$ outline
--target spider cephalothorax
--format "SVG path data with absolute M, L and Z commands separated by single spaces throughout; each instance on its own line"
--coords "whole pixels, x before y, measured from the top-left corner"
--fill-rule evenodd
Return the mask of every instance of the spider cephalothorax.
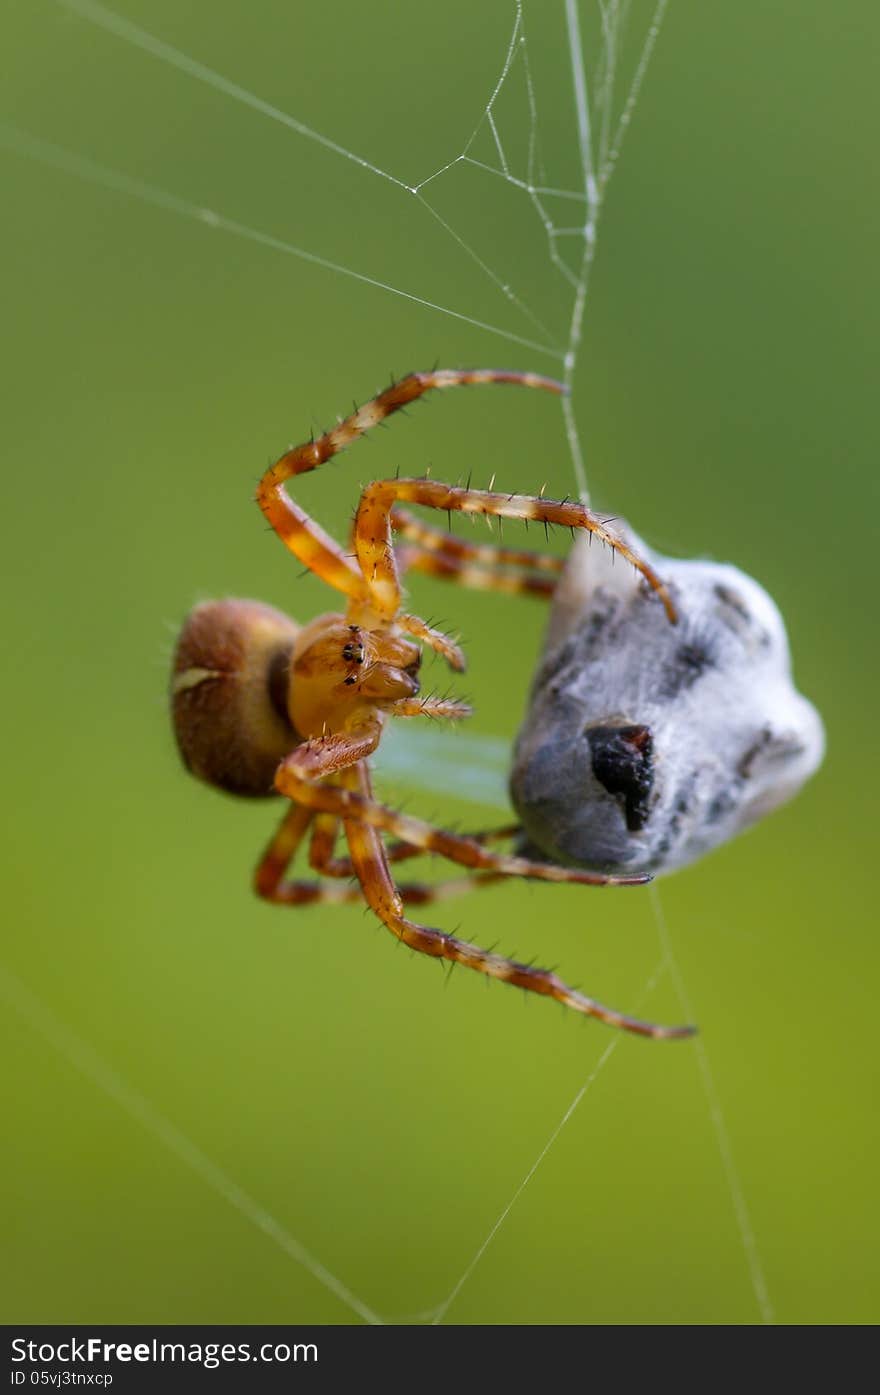
M 183 760 L 196 775 L 234 794 L 283 795 L 291 803 L 254 876 L 258 894 L 283 905 L 364 900 L 398 939 L 422 953 L 455 962 L 545 996 L 618 1027 L 655 1038 L 688 1035 L 691 1027 L 659 1027 L 609 1009 L 564 984 L 554 973 L 508 959 L 408 918 L 404 908 L 508 876 L 592 885 L 641 883 L 646 876 L 614 876 L 498 851 L 491 844 L 521 834 L 518 826 L 463 837 L 397 812 L 373 799 L 368 763 L 388 717 L 464 717 L 470 709 L 458 700 L 419 695 L 420 645 L 430 646 L 457 672 L 465 661 L 456 642 L 402 608 L 401 572 L 408 568 L 511 594 L 552 594 L 561 559 L 500 546 L 466 543 L 411 516 L 401 504 L 557 525 L 590 533 L 632 564 L 673 623 L 676 615 L 668 591 L 652 567 L 582 504 L 405 478 L 376 481 L 362 490 L 348 551 L 336 544 L 286 492 L 287 480 L 316 468 L 370 428 L 429 390 L 488 383 L 506 383 L 560 393 L 561 384 L 535 375 L 489 370 L 408 374 L 319 438 L 289 450 L 264 474 L 257 502 L 276 533 L 299 560 L 346 598 L 345 611 L 321 616 L 302 627 L 259 602 L 230 600 L 202 604 L 189 615 L 178 642 L 171 688 L 175 726 Z M 437 853 L 468 869 L 464 879 L 433 885 L 394 882 L 390 865 L 423 853 Z M 308 834 L 310 864 L 321 880 L 288 879 L 287 869 Z M 334 855 L 340 832 L 347 838 L 349 857 Z M 655 605 L 655 623 L 666 623 Z
M 303 737 L 321 737 L 353 730 L 369 722 L 380 713 L 395 713 L 395 704 L 415 697 L 419 690 L 418 671 L 422 656 L 417 644 L 388 627 L 372 630 L 348 623 L 344 616 L 321 616 L 301 630 L 293 647 L 287 702 L 292 727 Z

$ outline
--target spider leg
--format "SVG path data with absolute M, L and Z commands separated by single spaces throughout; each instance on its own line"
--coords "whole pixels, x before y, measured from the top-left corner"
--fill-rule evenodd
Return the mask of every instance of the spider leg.
M 458 536 L 443 528 L 428 524 L 406 509 L 395 506 L 391 513 L 391 525 L 394 532 L 414 543 L 423 551 L 442 552 L 461 560 L 491 567 L 509 565 L 558 575 L 565 567 L 565 558 L 528 549 L 510 548 L 500 543 L 478 543 Z
M 363 903 L 363 891 L 358 884 L 341 886 L 337 883 L 317 880 L 289 879 L 284 876 L 309 827 L 313 825 L 309 863 L 318 871 L 333 878 L 353 878 L 356 874 L 350 859 L 333 859 L 326 856 L 328 834 L 331 853 L 340 821 L 330 818 L 328 826 L 318 827 L 318 821 L 329 816 L 316 815 L 304 806 L 292 805 L 285 815 L 256 869 L 254 887 L 261 897 L 275 904 L 303 907 L 309 905 Z M 405 903 L 424 904 L 458 895 L 495 881 L 497 877 L 490 873 L 445 880 L 435 884 L 419 882 L 401 884 L 399 891 Z M 397 843 L 398 858 L 419 855 L 422 850 Z
M 356 876 L 350 857 L 336 857 L 336 847 L 342 828 L 342 820 L 333 814 L 318 813 L 313 816 L 312 833 L 309 850 L 309 862 L 311 867 L 322 875 L 334 878 L 350 878 Z M 385 846 L 387 861 L 397 863 L 423 855 L 421 849 L 411 844 L 397 841 Z
M 401 699 L 389 705 L 388 710 L 391 715 L 399 717 L 414 717 L 423 716 L 453 720 L 462 719 L 472 715 L 473 709 L 469 704 L 457 699 L 443 698 L 431 695 Z
M 365 600 L 365 587 L 360 569 L 355 567 L 339 546 L 289 495 L 284 487 L 287 480 L 317 468 L 389 416 L 434 389 L 492 383 L 509 384 L 563 393 L 565 388 L 556 381 L 533 374 L 493 370 L 456 371 L 439 370 L 429 373 L 413 373 L 393 384 L 319 437 L 289 449 L 262 475 L 257 492 L 257 502 L 273 529 L 293 554 L 318 576 L 353 600 Z
M 408 542 L 395 550 L 400 571 L 414 570 L 451 580 L 474 589 L 495 590 L 510 594 L 531 594 L 547 598 L 553 595 L 559 576 L 565 565 L 565 559 L 555 555 L 508 547 L 501 544 L 475 542 L 457 537 L 446 529 L 427 524 L 406 509 L 395 507 L 391 513 L 391 528 Z
M 273 529 L 292 553 L 317 576 L 350 598 L 361 598 L 364 589 L 363 578 L 339 546 L 285 491 L 283 481 L 299 471 L 287 457 L 296 457 L 301 450 L 310 451 L 312 447 L 300 447 L 284 456 L 262 476 L 258 487 L 257 502 Z M 301 468 L 312 469 L 315 464 L 307 464 Z
M 442 529 L 425 524 L 406 510 L 394 508 L 391 513 L 391 529 L 409 541 L 394 548 L 399 572 L 415 571 L 449 580 L 472 589 L 499 591 L 509 595 L 530 594 L 549 599 L 554 593 L 565 560 L 552 555 L 463 540 Z
M 319 813 L 314 815 L 309 853 L 309 861 L 312 868 L 324 876 L 336 878 L 349 878 L 356 875 L 351 857 L 339 857 L 335 855 L 335 848 L 342 824 L 340 819 L 332 815 Z M 425 855 L 424 849 L 415 844 L 397 840 L 384 845 L 385 858 L 391 865 Z M 507 839 L 516 835 L 520 830 L 520 824 L 512 824 L 504 827 L 480 831 L 469 835 L 473 840 L 483 844 Z M 490 873 L 465 879 L 468 886 L 487 884 L 499 878 Z
M 306 800 L 299 800 L 291 793 L 292 802 L 255 870 L 253 887 L 259 896 L 274 903 L 300 906 L 325 902 L 347 903 L 361 899 L 358 889 L 308 880 L 285 879 L 285 873 L 316 816 L 316 808 Z M 381 727 L 377 721 L 365 733 L 328 737 L 303 743 L 295 748 L 282 764 L 297 763 L 308 788 L 310 780 L 318 780 L 359 759 L 378 744 Z M 317 829 L 312 841 L 327 838 L 326 824 L 321 834 Z M 335 835 L 330 844 L 331 852 Z
M 370 605 L 374 613 L 389 624 L 400 607 L 401 587 L 392 542 L 392 516 L 395 503 L 400 500 L 448 512 L 455 511 L 546 523 L 585 530 L 609 546 L 634 566 L 661 598 L 670 622 L 675 623 L 676 615 L 667 588 L 651 567 L 641 559 L 582 504 L 572 501 L 554 501 L 535 496 L 509 495 L 443 484 L 425 479 L 399 479 L 373 482 L 362 493 L 355 520 L 355 548 L 362 571 L 370 589 Z
M 400 572 L 415 571 L 449 580 L 472 589 L 496 591 L 511 595 L 527 594 L 549 599 L 555 592 L 557 579 L 549 574 L 532 574 L 524 571 L 506 570 L 493 570 L 488 567 L 468 563 L 451 553 L 439 550 L 423 551 L 415 547 L 407 546 L 395 549 Z
M 403 913 L 403 899 L 392 878 L 382 841 L 377 829 L 357 820 L 345 819 L 345 828 L 353 863 L 368 904 L 393 935 L 415 951 L 463 965 L 486 975 L 553 999 L 578 1012 L 635 1034 L 656 1038 L 688 1037 L 695 1030 L 690 1026 L 672 1027 L 657 1025 L 624 1015 L 599 1003 L 565 984 L 555 973 L 500 956 L 450 935 L 407 919 Z M 372 796 L 366 764 L 361 763 L 342 776 L 347 786 L 354 785 L 360 800 L 366 804 Z
M 351 878 L 357 875 L 352 858 L 334 856 L 338 835 L 342 827 L 342 821 L 330 814 L 315 814 L 309 853 L 310 865 L 324 876 L 339 878 Z M 434 883 L 400 883 L 397 888 L 406 904 L 423 904 L 461 894 L 493 884 L 500 878 L 498 873 L 478 873 Z M 384 854 L 388 863 L 397 863 L 424 855 L 423 850 L 416 845 L 396 841 L 384 846 Z M 474 835 L 479 839 L 487 841 L 511 836 L 519 828 L 515 825 Z M 359 898 L 363 896 L 362 891 L 358 891 Z
M 336 885 L 310 880 L 286 879 L 285 874 L 315 816 L 313 811 L 303 806 L 292 805 L 285 814 L 257 867 L 254 876 L 254 886 L 258 895 L 275 904 L 301 906 L 332 902 L 338 904 L 362 900 L 358 887 Z
M 466 660 L 463 651 L 452 639 L 417 616 L 408 614 L 400 614 L 395 618 L 398 628 L 426 644 L 442 657 L 455 672 L 463 672 L 466 667 Z
M 399 814 L 358 791 L 322 782 L 322 776 L 347 768 L 365 759 L 378 742 L 378 725 L 372 746 L 364 736 L 358 740 L 352 734 L 341 734 L 302 744 L 280 763 L 275 778 L 276 789 L 296 803 L 312 809 L 337 815 L 347 822 L 358 822 L 386 831 L 426 852 L 436 853 L 473 870 L 561 883 L 585 885 L 640 885 L 651 879 L 646 876 L 609 876 L 496 852 L 475 839 L 451 833 L 407 815 Z
M 309 863 L 312 868 L 323 875 L 333 877 L 346 877 L 353 874 L 344 866 L 344 861 L 335 857 L 335 851 L 340 829 L 340 820 L 333 815 L 319 813 L 313 814 L 312 833 L 309 848 Z

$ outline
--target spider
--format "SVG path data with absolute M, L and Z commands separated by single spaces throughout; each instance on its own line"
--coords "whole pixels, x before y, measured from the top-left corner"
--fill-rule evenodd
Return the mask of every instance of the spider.
M 580 502 L 510 494 L 449 485 L 421 477 L 377 480 L 363 489 L 354 518 L 350 551 L 344 550 L 288 495 L 285 482 L 317 468 L 390 415 L 434 390 L 482 384 L 508 384 L 560 394 L 566 389 L 554 380 L 525 372 L 436 370 L 404 376 L 321 436 L 286 451 L 261 477 L 256 502 L 282 542 L 306 567 L 345 598 L 345 611 L 323 614 L 301 627 L 281 612 L 253 600 L 203 602 L 188 615 L 177 642 L 171 692 L 176 735 L 183 761 L 195 775 L 223 790 L 244 796 L 282 795 L 290 804 L 255 871 L 255 892 L 272 903 L 292 906 L 364 901 L 394 936 L 414 950 L 557 1000 L 577 1012 L 644 1037 L 687 1037 L 694 1028 L 651 1024 L 604 1006 L 564 983 L 555 973 L 492 952 L 408 918 L 407 908 L 511 876 L 582 885 L 634 885 L 650 880 L 646 875 L 618 876 L 531 859 L 493 846 L 520 833 L 519 825 L 463 836 L 396 811 L 374 800 L 369 765 L 388 717 L 465 718 L 471 709 L 456 699 L 420 695 L 419 672 L 422 645 L 432 649 L 457 673 L 466 667 L 457 642 L 402 607 L 401 572 L 411 569 L 510 594 L 551 595 L 562 560 L 503 546 L 468 543 L 413 517 L 401 504 L 535 522 L 587 531 L 633 565 L 675 622 L 672 599 L 656 572 Z M 391 866 L 423 853 L 438 854 L 467 869 L 466 876 L 434 885 L 395 882 Z M 307 836 L 311 868 L 324 880 L 289 879 L 286 872 Z M 347 840 L 348 856 L 336 856 L 339 833 Z

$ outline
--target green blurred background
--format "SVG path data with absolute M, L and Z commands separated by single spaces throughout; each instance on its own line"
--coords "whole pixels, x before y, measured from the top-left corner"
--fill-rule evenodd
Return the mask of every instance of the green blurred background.
M 407 1316 L 443 1301 L 613 1038 L 604 1028 L 460 972 L 445 991 L 437 967 L 406 954 L 359 908 L 285 913 L 254 900 L 248 880 L 279 810 L 225 799 L 183 775 L 170 739 L 164 691 L 174 627 L 198 597 L 253 594 L 307 618 L 329 600 L 267 532 L 251 498 L 257 474 L 278 451 L 408 367 L 490 363 L 553 372 L 554 360 L 434 311 L 47 165 L 4 128 L 3 555 L 6 619 L 3 1018 L 3 1316 L 6 1321 L 358 1321 L 351 1310 L 186 1163 L 174 1128 L 380 1315 Z M 694 1005 L 776 1314 L 785 1323 L 877 1319 L 875 805 L 876 246 L 876 4 L 672 2 L 606 207 L 574 397 L 594 495 L 665 552 L 728 558 L 762 579 L 787 614 L 799 683 L 828 723 L 827 764 L 798 801 L 747 836 L 660 887 L 677 963 Z M 537 333 L 421 206 L 401 190 L 45 0 L 17 0 L 3 9 L 3 122 L 350 268 L 532 339 Z M 695 1049 L 623 1038 L 447 1313 L 454 1322 L 755 1322 L 761 1315 Z M 407 182 L 423 178 L 463 148 L 496 81 L 513 20 L 513 4 L 287 3 L 282 0 L 119 0 L 118 12 Z M 652 895 L 511 884 L 439 909 L 439 923 L 552 963 L 604 1001 L 670 1021 L 682 1013 L 669 972 L 640 1000 L 661 953 Z M 363 479 L 402 468 L 568 492 L 573 472 L 555 402 L 489 390 L 437 400 L 302 489 L 327 525 L 343 528 Z M 538 604 L 469 595 L 417 578 L 412 603 L 466 632 L 475 732 L 510 737 L 520 718 L 544 620 Z M 477 169 L 461 166 L 424 191 L 479 255 L 563 336 L 567 298 L 525 194 Z M 525 12 L 548 180 L 577 188 L 578 158 L 562 3 L 533 3 Z M 514 170 L 525 170 L 526 93 L 515 72 L 497 112 Z M 408 795 L 413 811 L 477 825 L 499 816 L 422 787 Z M 623 72 L 630 72 L 651 8 L 636 0 Z

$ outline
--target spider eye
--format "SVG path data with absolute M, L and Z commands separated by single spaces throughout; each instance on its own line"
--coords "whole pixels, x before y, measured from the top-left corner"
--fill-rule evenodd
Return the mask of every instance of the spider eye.
M 634 833 L 644 827 L 649 815 L 649 797 L 654 783 L 653 742 L 650 728 L 643 725 L 606 725 L 587 728 L 586 734 L 590 745 L 593 774 L 610 795 L 622 796 L 627 829 Z

